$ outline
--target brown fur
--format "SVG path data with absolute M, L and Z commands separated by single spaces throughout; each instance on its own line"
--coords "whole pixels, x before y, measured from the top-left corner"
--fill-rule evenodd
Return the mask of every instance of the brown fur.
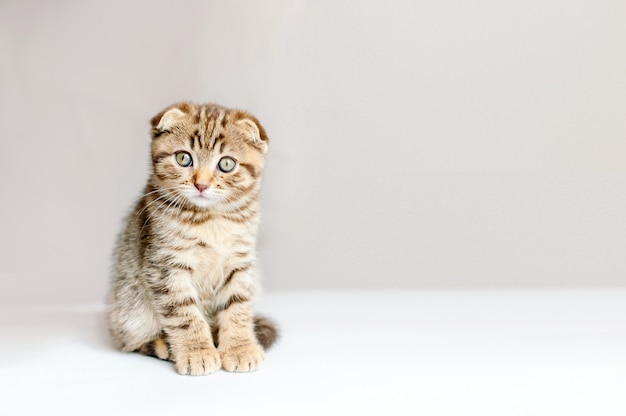
M 278 337 L 278 333 L 274 322 L 268 318 L 261 316 L 256 316 L 254 320 L 255 332 L 258 342 L 262 345 L 264 349 L 267 349 L 275 343 Z
M 109 327 L 115 345 L 123 351 L 134 351 L 172 361 L 180 374 L 200 375 L 214 372 L 221 367 L 228 371 L 254 371 L 262 366 L 265 350 L 274 343 L 278 335 L 275 325 L 266 318 L 253 316 L 252 305 L 258 286 L 258 272 L 256 256 L 256 237 L 260 214 L 259 192 L 268 144 L 267 134 L 256 118 L 245 112 L 214 105 L 200 105 L 184 102 L 170 106 L 152 118 L 152 172 L 144 191 L 119 238 L 110 300 Z M 219 168 L 221 158 L 232 158 L 235 162 L 233 170 L 226 172 Z M 191 156 L 191 165 L 185 166 L 176 160 L 181 151 Z

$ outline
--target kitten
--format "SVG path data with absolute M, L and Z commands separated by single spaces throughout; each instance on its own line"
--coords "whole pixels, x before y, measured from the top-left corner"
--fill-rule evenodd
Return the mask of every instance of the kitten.
M 277 330 L 271 321 L 253 315 L 252 302 L 257 290 L 258 274 L 255 248 L 260 212 L 259 192 L 269 138 L 256 118 L 245 112 L 211 104 L 201 105 L 184 102 L 168 107 L 152 119 L 152 171 L 143 195 L 128 219 L 117 245 L 113 284 L 110 297 L 109 327 L 115 346 L 123 351 L 134 351 L 173 361 L 179 374 L 202 375 L 212 373 L 223 367 L 227 371 L 244 372 L 258 370 L 264 362 L 264 351 L 277 339 Z

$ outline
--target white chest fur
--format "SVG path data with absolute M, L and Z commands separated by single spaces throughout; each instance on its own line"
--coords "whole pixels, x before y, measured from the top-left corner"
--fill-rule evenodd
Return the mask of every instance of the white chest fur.
M 248 224 L 243 224 L 227 221 L 207 221 L 206 223 L 193 227 L 193 233 L 198 242 L 188 254 L 190 258 L 187 259 L 194 269 L 192 281 L 200 297 L 205 299 L 213 296 L 215 292 L 224 282 L 229 272 L 243 262 L 249 261 L 254 255 L 255 230 Z

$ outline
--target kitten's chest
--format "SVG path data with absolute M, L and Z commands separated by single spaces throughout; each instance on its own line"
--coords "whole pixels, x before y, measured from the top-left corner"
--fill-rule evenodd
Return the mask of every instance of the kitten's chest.
M 196 247 L 198 257 L 208 256 L 212 259 L 228 259 L 236 250 L 241 250 L 242 246 L 246 244 L 252 235 L 252 231 L 244 225 L 225 221 L 210 221 L 194 228 L 193 235 L 198 243 Z
M 205 299 L 212 297 L 218 288 L 223 284 L 225 276 L 225 271 L 228 267 L 230 260 L 228 253 L 224 250 L 218 250 L 210 246 L 197 246 L 193 251 L 193 261 L 195 265 L 191 277 L 192 283 L 196 289 L 200 298 Z
M 251 236 L 249 230 L 236 224 L 210 222 L 197 227 L 194 231 L 194 236 L 198 241 L 190 253 L 195 267 L 192 276 L 192 280 L 201 298 L 211 297 L 223 283 L 229 271 L 236 267 L 238 259 L 242 253 L 248 252 L 252 247 L 248 243 Z

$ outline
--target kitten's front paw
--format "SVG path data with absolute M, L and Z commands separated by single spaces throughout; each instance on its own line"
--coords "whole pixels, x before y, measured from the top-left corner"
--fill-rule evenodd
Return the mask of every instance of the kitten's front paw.
M 247 344 L 220 352 L 223 369 L 230 372 L 248 372 L 260 369 L 264 361 L 264 352 L 261 346 L 257 344 Z
M 215 348 L 207 348 L 209 349 L 204 349 L 189 351 L 183 351 L 177 354 L 174 354 L 173 360 L 175 364 L 176 371 L 180 374 L 185 375 L 194 375 L 194 376 L 210 374 L 220 369 L 221 365 L 220 356 L 218 352 Z

